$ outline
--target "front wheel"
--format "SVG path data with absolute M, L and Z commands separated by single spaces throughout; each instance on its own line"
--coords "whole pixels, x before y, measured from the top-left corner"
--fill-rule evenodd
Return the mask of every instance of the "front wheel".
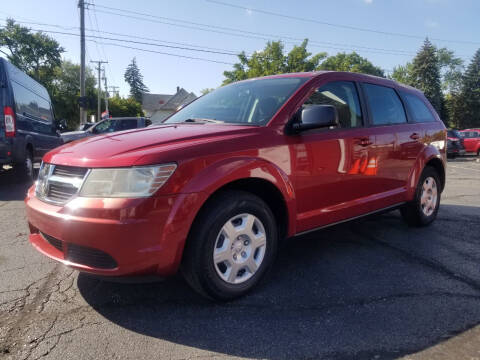
M 437 215 L 440 203 L 441 191 L 441 185 L 438 173 L 433 167 L 428 166 L 423 171 L 418 183 L 414 199 L 405 205 L 400 209 L 402 216 L 409 226 L 425 226 L 434 221 Z
M 210 298 L 226 301 L 242 296 L 255 287 L 271 267 L 275 258 L 277 247 L 277 230 L 274 216 L 266 203 L 255 195 L 241 191 L 229 191 L 214 197 L 202 212 L 196 220 L 186 244 L 184 258 L 182 264 L 182 271 L 187 282 L 199 293 Z

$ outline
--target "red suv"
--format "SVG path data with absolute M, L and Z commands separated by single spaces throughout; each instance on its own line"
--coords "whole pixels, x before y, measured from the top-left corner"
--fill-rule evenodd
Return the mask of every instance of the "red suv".
M 40 252 L 75 269 L 103 276 L 173 275 L 179 268 L 193 288 L 211 298 L 226 300 L 243 295 L 257 284 L 272 266 L 279 241 L 372 213 L 399 208 L 408 224 L 420 226 L 430 224 L 436 217 L 445 180 L 446 130 L 435 111 L 421 92 L 386 79 L 359 74 L 336 72 L 314 72 L 272 76 L 247 80 L 224 86 L 196 100 L 173 115 L 159 126 L 103 135 L 67 144 L 44 155 L 37 183 L 30 189 L 25 199 L 30 229 L 30 241 Z
M 463 143 L 465 147 L 465 151 L 468 152 L 472 152 L 477 154 L 477 156 L 480 156 L 480 129 L 467 129 L 465 130 L 460 130 L 459 132 L 463 138 Z

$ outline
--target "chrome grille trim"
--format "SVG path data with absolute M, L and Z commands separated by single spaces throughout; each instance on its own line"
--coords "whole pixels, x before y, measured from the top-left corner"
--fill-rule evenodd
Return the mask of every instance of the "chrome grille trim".
M 45 202 L 57 205 L 64 205 L 78 194 L 85 180 L 90 172 L 90 169 L 81 167 L 75 167 L 41 163 L 41 167 L 45 166 L 50 166 L 49 170 L 42 182 L 41 178 L 37 182 L 35 194 L 37 198 Z

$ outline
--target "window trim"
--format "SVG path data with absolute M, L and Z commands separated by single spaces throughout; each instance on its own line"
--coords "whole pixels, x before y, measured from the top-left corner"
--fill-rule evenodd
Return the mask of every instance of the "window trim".
M 400 95 L 396 87 L 389 86 L 372 82 L 362 81 L 359 84 L 362 91 L 362 95 L 364 98 L 366 107 L 368 110 L 368 128 L 378 127 L 393 126 L 405 125 L 413 123 L 410 116 L 409 112 L 407 110 L 406 105 Z M 366 91 L 364 85 L 366 84 L 373 85 L 390 89 L 394 91 L 399 99 L 401 104 L 406 118 L 406 122 L 402 123 L 384 124 L 374 124 L 373 119 L 372 112 Z
M 304 98 L 299 102 L 297 107 L 293 114 L 287 122 L 284 127 L 284 133 L 289 134 L 289 129 L 293 121 L 295 121 L 295 117 L 298 112 L 303 105 L 313 94 L 316 90 L 326 85 L 333 83 L 341 82 L 345 82 L 352 83 L 357 93 L 362 119 L 362 125 L 357 127 L 350 127 L 346 128 L 336 127 L 331 129 L 329 128 L 319 128 L 315 129 L 307 130 L 295 135 L 304 135 L 326 133 L 331 133 L 337 131 L 349 131 L 363 129 L 367 127 L 367 123 L 366 118 L 367 118 L 365 105 L 363 101 L 361 90 L 359 88 L 359 84 L 357 80 L 353 79 L 333 79 L 325 81 L 314 82 Z

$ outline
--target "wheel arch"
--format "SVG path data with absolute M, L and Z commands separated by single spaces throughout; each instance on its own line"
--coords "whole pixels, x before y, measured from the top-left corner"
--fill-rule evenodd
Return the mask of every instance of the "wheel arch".
M 434 168 L 437 172 L 440 178 L 441 184 L 441 191 L 443 191 L 445 186 L 446 180 L 446 174 L 444 164 L 439 158 L 435 157 L 434 157 L 430 159 L 430 160 L 426 162 L 425 167 L 430 166 Z
M 407 186 L 407 202 L 413 199 L 421 174 L 426 166 L 430 166 L 436 169 L 439 175 L 441 183 L 441 191 L 443 191 L 446 183 L 446 165 L 445 154 L 440 153 L 439 149 L 433 146 L 427 146 L 417 159 L 416 163 L 411 172 Z
M 267 204 L 274 215 L 277 222 L 277 227 L 279 232 L 280 238 L 286 237 L 289 232 L 289 212 L 287 204 L 281 191 L 271 182 L 263 178 L 255 177 L 249 178 L 241 178 L 227 183 L 218 188 L 213 193 L 212 192 L 196 214 L 195 219 L 197 219 L 202 211 L 207 208 L 209 203 L 215 199 L 220 194 L 230 190 L 234 190 L 247 192 L 256 196 L 263 200 Z
M 181 189 L 179 198 L 168 220 L 168 224 L 181 223 L 182 231 L 175 233 L 176 243 L 176 252 L 173 269 L 179 267 L 188 239 L 197 219 L 199 219 L 201 213 L 216 196 L 222 192 L 235 189 L 249 192 L 259 197 L 269 205 L 276 218 L 281 236 L 292 236 L 296 230 L 295 216 L 296 202 L 293 187 L 287 175 L 280 169 L 270 162 L 256 158 L 238 158 L 220 161 L 210 165 L 201 171 Z M 170 226 L 169 228 L 179 228 Z

